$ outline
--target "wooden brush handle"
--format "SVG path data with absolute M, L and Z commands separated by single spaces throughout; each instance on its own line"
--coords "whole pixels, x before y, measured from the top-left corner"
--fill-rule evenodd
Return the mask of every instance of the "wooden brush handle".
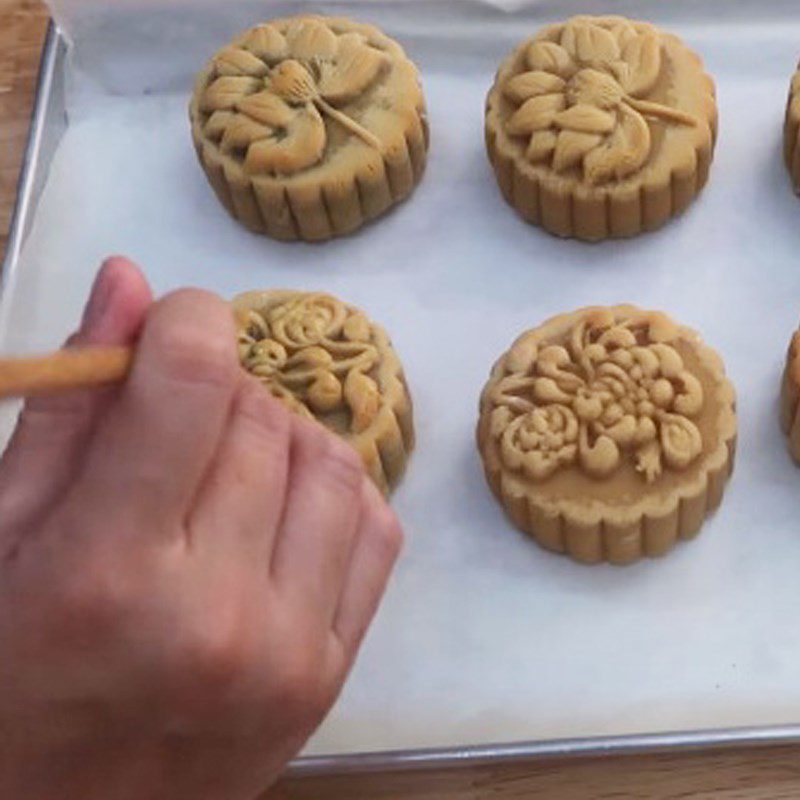
M 69 348 L 44 356 L 25 358 L 0 359 L 0 398 L 42 396 L 82 388 L 88 388 L 122 381 L 128 375 L 133 359 L 133 348 L 120 346 L 114 347 L 99 347 Z

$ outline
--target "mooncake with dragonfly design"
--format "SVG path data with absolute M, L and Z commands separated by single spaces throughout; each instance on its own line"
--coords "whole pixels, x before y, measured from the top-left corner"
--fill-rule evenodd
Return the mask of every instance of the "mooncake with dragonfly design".
M 706 184 L 713 153 L 717 121 L 714 81 L 704 72 L 701 59 L 677 38 L 649 24 L 614 16 L 579 16 L 546 28 L 520 45 L 500 67 L 487 100 L 485 124 L 486 145 L 502 194 L 524 219 L 556 235 L 591 240 L 629 236 L 657 228 L 686 208 Z
M 315 419 L 350 443 L 360 454 L 371 477 L 385 493 L 394 488 L 402 475 L 414 444 L 412 405 L 401 363 L 386 332 L 358 309 L 328 294 L 276 290 L 247 292 L 233 299 L 233 307 L 237 325 L 239 354 L 242 365 L 290 408 L 298 414 Z
M 190 109 L 193 139 L 201 165 L 218 197 L 234 217 L 254 231 L 283 240 L 323 240 L 350 233 L 410 195 L 422 176 L 426 161 L 428 133 L 424 99 L 417 71 L 399 44 L 374 27 L 335 17 L 301 16 L 271 21 L 253 28 L 216 54 L 198 77 Z
M 481 398 L 477 437 L 487 480 L 517 526 L 545 547 L 588 563 L 607 561 L 621 564 L 666 553 L 679 540 L 696 536 L 707 514 L 719 505 L 733 464 L 737 427 L 734 390 L 719 356 L 691 329 L 680 326 L 661 313 L 644 311 L 631 306 L 588 308 L 556 317 L 522 335 L 495 365 Z

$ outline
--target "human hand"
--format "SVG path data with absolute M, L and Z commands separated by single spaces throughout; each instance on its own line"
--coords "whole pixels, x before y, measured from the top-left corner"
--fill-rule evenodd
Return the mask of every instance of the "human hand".
M 397 520 L 366 475 L 354 450 L 322 428 L 291 414 L 238 366 L 233 322 L 227 305 L 209 293 L 184 289 L 153 303 L 146 281 L 129 261 L 111 258 L 100 273 L 75 344 L 130 344 L 140 336 L 133 372 L 123 387 L 28 402 L 0 467 L 0 796 L 11 798 L 144 798 L 249 800 L 271 783 L 324 717 L 337 696 L 379 602 L 402 539 Z

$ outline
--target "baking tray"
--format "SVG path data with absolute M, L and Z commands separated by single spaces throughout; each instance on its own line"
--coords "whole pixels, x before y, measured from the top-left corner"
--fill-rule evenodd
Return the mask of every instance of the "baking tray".
M 758 724 L 731 727 L 724 725 L 674 731 L 641 732 L 629 734 L 556 737 L 542 736 L 530 740 L 509 742 L 391 749 L 369 752 L 357 750 L 326 755 L 324 751 L 302 756 L 293 762 L 290 770 L 296 774 L 308 774 L 452 767 L 553 757 L 590 756 L 693 749 L 773 745 L 800 742 L 800 724 L 790 724 L 783 713 L 781 724 Z M 51 162 L 67 126 L 65 78 L 67 51 L 64 36 L 51 24 L 43 52 L 32 125 L 19 185 L 18 199 L 2 273 L 4 295 L 14 286 L 23 263 L 23 246 L 32 229 Z M 721 534 L 719 523 L 714 522 L 701 538 Z M 711 185 L 717 180 L 724 165 L 716 164 L 712 170 Z M 800 719 L 800 705 L 796 696 L 786 700 L 799 710 L 795 718 Z M 678 234 L 668 229 L 664 233 L 664 245 L 669 245 L 669 236 Z M 580 248 L 584 258 L 592 258 L 592 249 Z M 746 438 L 741 458 L 748 459 L 748 443 Z M 678 557 L 686 556 L 685 550 L 698 545 L 680 547 Z M 779 15 L 784 5 L 779 3 L 770 8 Z M 779 35 L 775 30 L 761 31 L 762 36 Z M 499 534 L 513 536 L 505 524 L 498 522 L 505 529 Z M 723 108 L 722 137 L 726 135 L 726 121 Z M 779 183 L 774 191 L 788 192 L 787 187 Z M 773 353 L 772 362 L 777 366 L 781 353 Z M 579 575 L 583 567 L 565 566 Z M 779 160 L 779 147 L 776 140 L 773 156 Z M 537 552 L 531 558 L 554 558 Z M 791 20 L 800 32 L 800 18 Z M 537 237 L 545 234 L 525 231 L 526 235 Z M 695 208 L 689 214 L 701 214 L 703 209 Z M 486 192 L 492 193 L 495 187 L 487 185 Z M 773 168 L 774 180 L 781 168 Z M 773 435 L 770 443 L 774 447 L 777 437 Z M 434 128 L 434 149 L 438 145 Z M 553 562 L 555 570 L 563 567 Z M 744 692 L 745 702 L 751 701 Z

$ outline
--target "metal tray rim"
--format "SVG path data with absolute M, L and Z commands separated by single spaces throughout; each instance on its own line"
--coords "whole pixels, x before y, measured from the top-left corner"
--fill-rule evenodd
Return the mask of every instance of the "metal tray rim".
M 800 724 L 792 724 L 678 731 L 661 733 L 639 733 L 626 735 L 585 737 L 457 747 L 449 747 L 326 756 L 301 756 L 290 764 L 289 773 L 294 776 L 345 774 L 464 768 L 552 759 L 565 759 L 581 757 L 598 757 L 608 755 L 625 756 L 710 749 L 717 750 L 737 748 L 800 744 Z
M 668 752 L 800 744 L 800 722 L 793 724 L 754 726 L 621 735 L 584 737 L 453 747 L 430 748 L 297 757 L 289 766 L 289 774 L 295 776 L 442 769 L 449 769 L 555 758 L 597 757 L 607 755 L 631 755 Z M 40 145 L 48 125 L 47 110 L 56 71 L 62 64 L 67 44 L 52 20 L 48 28 L 42 54 L 30 129 L 18 183 L 18 192 L 9 232 L 7 249 L 0 271 L 0 295 L 17 269 L 25 231 L 35 211 L 35 187 Z
M 52 20 L 48 24 L 39 67 L 29 132 L 17 184 L 17 193 L 8 233 L 6 252 L 0 268 L 0 294 L 16 271 L 22 247 L 24 232 L 36 201 L 34 194 L 35 180 L 41 142 L 48 122 L 46 113 L 55 73 L 59 48 L 65 46 L 63 39 Z

